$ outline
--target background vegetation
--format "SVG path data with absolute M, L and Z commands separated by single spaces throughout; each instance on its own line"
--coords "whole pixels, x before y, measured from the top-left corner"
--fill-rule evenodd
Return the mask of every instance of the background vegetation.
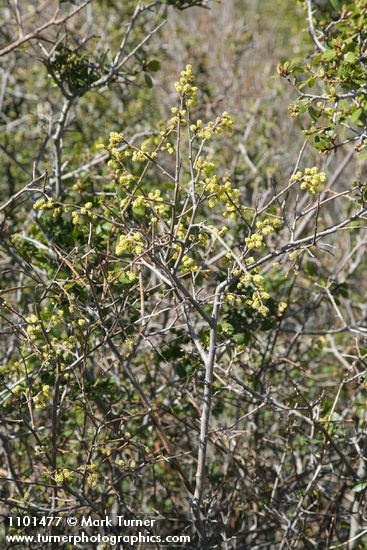
M 8 527 L 7 515 L 117 515 L 158 517 L 158 534 L 190 534 L 190 548 L 293 549 L 366 548 L 367 527 L 365 511 L 367 482 L 366 386 L 367 328 L 366 289 L 367 1 L 262 0 L 117 2 L 108 0 L 22 2 L 7 0 L 0 3 L 0 320 L 0 457 L 1 533 L 22 533 L 25 529 Z

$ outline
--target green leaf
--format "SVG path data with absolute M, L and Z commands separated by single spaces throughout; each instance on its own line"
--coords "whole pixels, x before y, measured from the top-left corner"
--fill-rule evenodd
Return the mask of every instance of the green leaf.
M 300 118 L 296 118 L 296 123 L 299 128 L 303 131 L 305 129 L 302 123 L 299 119 Z
M 304 81 L 299 85 L 299 89 L 302 89 L 306 87 L 312 88 L 314 85 L 316 81 L 315 77 L 312 76 L 310 77 Z
M 158 60 L 154 59 L 148 63 L 147 67 L 150 71 L 155 72 L 159 70 L 161 66 L 160 62 Z
M 350 118 L 350 121 L 353 122 L 353 123 L 358 121 L 363 112 L 361 108 L 357 108 L 352 114 Z
M 365 481 L 360 483 L 359 483 L 355 485 L 352 489 L 352 491 L 357 492 L 359 492 L 367 488 L 367 481 Z
M 329 0 L 330 2 L 330 3 L 335 10 L 338 11 L 340 10 L 340 7 L 339 0 Z
M 318 149 L 321 149 L 324 145 L 324 140 L 321 140 L 319 136 L 317 134 L 313 139 L 314 146 Z
M 151 88 L 153 87 L 153 81 L 149 74 L 145 73 L 144 78 L 145 76 L 145 81 L 148 87 Z
M 225 321 L 219 325 L 219 329 L 221 333 L 226 334 L 224 335 L 232 334 L 234 330 L 234 328 L 230 323 Z
M 308 262 L 307 263 L 304 268 L 306 273 L 309 275 L 314 276 L 312 275 L 317 275 L 317 267 L 314 263 Z
M 292 74 L 303 73 L 305 72 L 305 68 L 303 66 L 299 65 L 293 65 L 292 64 L 291 69 Z
M 319 113 L 311 106 L 309 106 L 308 111 L 313 121 L 316 121 L 318 119 L 319 115 Z
M 357 156 L 357 159 L 360 161 L 366 160 L 367 158 L 367 152 L 365 152 Z
M 355 63 L 356 61 L 356 54 L 353 52 L 348 52 L 344 57 L 345 62 L 351 64 Z
M 322 55 L 322 59 L 323 59 L 326 61 L 330 61 L 334 59 L 336 55 L 336 51 L 333 49 L 327 49 Z
M 144 207 L 133 207 L 132 210 L 134 214 L 135 215 L 139 216 L 143 216 L 145 215 L 145 211 Z

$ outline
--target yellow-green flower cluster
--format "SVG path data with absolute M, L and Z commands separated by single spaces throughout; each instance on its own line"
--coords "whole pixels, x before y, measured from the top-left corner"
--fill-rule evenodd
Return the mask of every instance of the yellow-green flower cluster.
M 43 409 L 46 405 L 46 401 L 50 400 L 52 396 L 51 387 L 47 384 L 43 385 L 41 390 L 38 395 L 37 395 L 33 398 L 34 406 L 35 404 L 35 409 L 38 410 Z
M 124 141 L 125 138 L 123 133 L 120 133 L 112 131 L 109 136 L 109 148 L 112 148 L 117 146 Z
M 44 448 L 39 446 L 35 446 L 35 455 L 39 457 L 41 457 L 45 456 L 45 450 Z
M 148 208 L 151 201 L 153 204 L 153 208 L 156 213 L 160 215 L 164 215 L 168 207 L 164 202 L 161 196 L 161 190 L 157 188 L 154 192 L 149 192 L 147 198 L 142 195 L 137 196 L 132 203 L 132 208 Z M 120 204 L 123 209 L 128 203 L 128 198 L 121 200 Z M 151 217 L 152 221 L 157 221 L 157 218 Z
M 62 482 L 66 481 L 72 477 L 72 471 L 66 468 L 64 468 L 62 469 L 57 471 L 54 476 L 54 479 L 57 484 L 64 483 Z
M 210 208 L 212 208 L 217 204 L 217 200 L 215 199 L 223 198 L 223 194 L 225 195 L 225 190 L 221 186 L 219 181 L 219 177 L 216 175 L 213 176 L 205 179 L 205 184 L 206 190 L 214 195 L 212 198 L 210 198 L 208 203 Z M 223 192 L 222 194 L 221 191 L 223 191 Z
M 246 304 L 250 306 L 255 310 L 259 312 L 262 316 L 266 317 L 267 316 L 269 312 L 269 308 L 268 307 L 264 305 L 263 300 L 262 293 L 255 291 L 252 296 L 252 299 L 246 300 Z
M 38 323 L 38 317 L 35 315 L 33 314 L 26 317 L 27 324 L 28 323 L 33 324 Z
M 259 312 L 264 317 L 268 315 L 270 309 L 263 303 L 270 299 L 270 295 L 266 290 L 264 284 L 264 277 L 258 272 L 258 268 L 254 268 L 251 274 L 246 268 L 245 270 L 237 269 L 233 271 L 233 276 L 238 278 L 237 288 L 239 291 L 251 284 L 253 288 L 251 298 L 249 298 L 245 295 L 230 293 L 226 294 L 225 301 L 228 303 L 244 304 Z M 253 258 L 249 258 L 246 263 L 250 266 L 253 262 Z
M 271 219 L 266 218 L 266 219 L 262 221 L 258 221 L 256 224 L 257 231 L 250 236 L 245 238 L 245 242 L 249 250 L 258 248 L 259 249 L 264 246 L 264 236 L 268 235 L 277 229 L 282 225 L 281 221 L 277 218 Z
M 129 188 L 135 181 L 135 179 L 133 175 L 127 172 L 124 171 L 117 174 L 116 174 L 118 177 L 118 183 L 124 187 Z
M 153 159 L 157 157 L 158 156 L 157 152 L 153 151 L 154 152 L 149 152 L 147 143 L 143 143 L 140 148 L 141 149 L 134 150 L 132 154 L 132 161 L 135 162 L 143 162 L 147 160 L 148 159 Z
M 170 142 L 166 142 L 161 148 L 162 151 L 166 151 L 171 155 L 173 154 L 175 150 L 173 144 Z
M 239 305 L 243 303 L 243 297 L 241 296 L 237 296 L 233 293 L 229 293 L 225 296 L 224 300 L 226 303 L 233 304 L 235 303 Z
M 179 109 L 176 107 L 174 107 L 170 109 L 174 116 L 169 120 L 169 126 L 174 127 L 176 127 L 178 123 L 179 123 L 184 126 L 187 124 L 186 120 L 187 110 L 185 109 Z M 164 147 L 161 149 L 164 150 Z
M 26 316 L 26 321 L 28 324 L 27 329 L 27 333 L 32 341 L 35 339 L 37 334 L 41 333 L 41 326 L 38 319 L 36 315 L 33 314 L 27 317 Z
M 109 136 L 109 143 L 107 147 L 107 148 L 111 155 L 115 160 L 119 161 L 123 160 L 123 159 L 125 155 L 124 153 L 118 150 L 118 146 L 123 142 L 125 141 L 124 133 L 120 133 L 112 131 Z M 101 144 L 96 147 L 99 149 L 103 149 L 105 145 Z
M 300 109 L 299 105 L 295 104 L 293 104 L 288 107 L 289 114 L 290 113 L 291 118 L 296 118 L 299 114 L 300 113 Z
M 164 215 L 166 211 L 168 206 L 164 203 L 163 199 L 161 196 L 161 190 L 159 189 L 155 189 L 157 190 L 148 193 L 148 199 L 153 202 L 154 202 L 154 209 L 158 214 L 163 215 Z
M 294 251 L 290 253 L 289 254 L 289 260 L 291 261 L 296 261 L 300 254 L 299 251 Z
M 81 182 L 79 179 L 73 184 L 72 189 L 75 191 L 79 191 L 77 192 L 83 191 L 86 187 L 86 183 Z M 103 147 L 104 149 L 104 145 L 102 145 Z
M 187 229 L 183 223 L 182 222 L 180 223 L 174 227 L 174 230 L 176 235 L 178 239 L 182 240 L 185 238 L 187 231 Z
M 266 236 L 267 235 L 271 233 L 276 229 L 280 228 L 282 224 L 280 220 L 281 219 L 275 218 L 271 220 L 267 218 L 263 221 L 258 221 L 256 224 L 257 229 L 261 231 L 262 235 Z
M 46 399 L 51 397 L 51 387 L 48 385 L 46 384 L 42 386 L 42 393 Z
M 195 105 L 197 94 L 197 87 L 192 85 L 195 80 L 195 76 L 192 73 L 192 66 L 188 64 L 186 67 L 186 69 L 181 72 L 180 79 L 179 81 L 175 83 L 175 88 L 177 92 L 186 96 L 187 102 L 188 107 L 191 107 Z
M 137 280 L 138 276 L 137 275 L 134 271 L 130 270 L 129 270 L 125 272 L 125 275 L 131 283 L 133 283 Z
M 222 215 L 231 219 L 235 218 L 235 214 L 238 207 L 240 192 L 238 189 L 234 189 L 232 184 L 229 180 L 225 180 L 221 183 L 217 175 L 215 175 L 209 178 L 206 178 L 204 182 L 205 188 L 211 195 L 208 202 L 209 207 L 211 208 L 215 207 L 218 203 L 225 203 L 225 210 Z
M 205 127 L 201 119 L 197 120 L 196 124 L 190 126 L 191 131 L 195 132 L 200 139 L 207 140 L 214 136 L 212 135 L 217 135 L 221 134 L 224 130 L 231 131 L 233 126 L 233 120 L 227 112 L 223 112 L 222 116 L 216 118 L 215 122 L 209 122 Z
M 16 394 L 16 396 L 20 394 L 23 390 L 22 386 L 19 383 L 17 386 L 13 387 L 12 391 L 15 396 Z
M 50 209 L 54 207 L 54 202 L 52 198 L 48 198 L 47 201 L 45 198 L 41 198 L 34 203 L 34 209 L 37 210 L 41 210 Z
M 95 473 L 91 473 L 87 478 L 87 482 L 92 488 L 96 487 L 98 480 L 98 475 Z
M 269 309 L 264 303 L 264 301 L 268 300 L 270 297 L 269 293 L 265 290 L 264 283 L 264 277 L 255 270 L 253 275 L 247 271 L 241 276 L 238 285 L 237 283 L 237 288 L 240 289 L 248 284 L 252 284 L 255 288 L 253 293 L 251 299 L 246 299 L 245 303 L 253 309 L 259 312 L 264 318 L 269 313 Z
M 128 235 L 120 235 L 116 249 L 116 254 L 119 256 L 125 253 L 134 253 L 139 255 L 143 252 L 144 248 L 144 244 L 143 239 L 140 233 L 136 231 Z
M 195 261 L 190 257 L 188 255 L 184 255 L 182 258 L 182 262 L 183 270 L 185 273 L 191 272 L 195 272 L 198 270 L 198 266 L 195 265 Z
M 142 148 L 133 152 L 132 159 L 133 162 L 143 162 L 148 159 L 147 158 L 146 152 L 142 145 Z
M 312 194 L 317 194 L 321 192 L 324 188 L 324 184 L 327 180 L 327 175 L 323 172 L 319 172 L 317 167 L 315 165 L 314 167 L 305 169 L 304 172 L 298 171 L 291 177 L 291 181 L 296 182 L 300 182 L 301 189 L 306 190 Z
M 75 336 L 71 336 L 66 340 L 60 340 L 56 337 L 52 338 L 51 345 L 46 344 L 40 348 L 38 355 L 42 359 L 44 367 L 49 368 L 51 365 L 51 361 L 56 358 L 58 358 L 63 355 L 65 359 L 70 354 L 70 350 L 75 348 Z M 58 363 L 61 369 L 65 368 L 65 363 Z
M 123 161 L 124 159 L 132 157 L 133 162 L 141 162 L 157 157 L 157 152 L 149 152 L 147 141 L 143 143 L 139 149 L 133 150 L 128 144 L 123 133 L 114 132 L 110 132 L 109 143 L 106 149 L 110 152 L 111 158 L 108 162 L 109 167 L 116 170 L 115 174 L 117 177 L 121 175 L 120 166 L 118 163 Z M 129 183 L 132 179 L 123 180 L 120 183 L 124 184 Z M 120 147 L 121 143 L 125 143 L 126 145 L 123 149 Z M 103 144 L 99 144 L 98 148 L 105 148 Z
M 228 229 L 228 227 L 224 225 L 220 228 L 210 224 L 210 226 L 208 223 L 207 227 L 210 231 L 212 234 L 217 235 L 221 237 L 224 236 Z
M 250 237 L 245 237 L 245 242 L 249 250 L 254 249 L 259 249 L 263 247 L 264 245 L 263 239 L 263 235 L 259 232 L 255 232 L 257 233 L 253 233 Z
M 196 163 L 196 164 L 195 168 L 199 171 L 203 171 L 207 174 L 212 172 L 215 168 L 215 163 L 212 161 L 208 159 L 204 159 L 201 157 L 199 157 Z
M 74 225 L 78 225 L 80 221 L 80 216 L 79 212 L 75 211 L 73 211 L 72 214 L 72 222 Z
M 91 202 L 87 202 L 84 206 L 80 208 L 80 211 L 73 211 L 72 214 L 72 222 L 75 226 L 79 224 L 81 220 L 80 216 L 86 216 L 90 219 L 94 221 L 98 218 L 97 217 L 91 210 L 93 208 L 93 204 Z
M 145 208 L 149 206 L 147 199 L 142 195 L 140 195 L 136 197 L 132 203 L 132 207 L 135 208 Z M 127 203 L 128 201 L 127 199 L 123 199 L 120 204 L 123 208 Z

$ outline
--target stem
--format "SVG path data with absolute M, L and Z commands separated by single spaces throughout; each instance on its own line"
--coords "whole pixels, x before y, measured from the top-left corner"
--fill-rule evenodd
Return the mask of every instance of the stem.
M 210 338 L 209 351 L 206 359 L 205 372 L 204 398 L 200 422 L 200 439 L 198 455 L 198 461 L 196 473 L 196 482 L 193 502 L 193 506 L 198 512 L 201 505 L 204 487 L 205 466 L 206 460 L 209 425 L 211 411 L 212 395 L 212 388 L 214 368 L 216 358 L 217 340 L 217 328 L 223 290 L 227 284 L 226 280 L 217 287 L 214 300 L 213 311 L 210 328 Z
M 62 136 L 63 132 L 67 119 L 69 111 L 73 102 L 73 98 L 67 98 L 64 103 L 61 111 L 60 116 L 56 124 L 56 128 L 55 132 L 53 136 L 55 152 L 55 195 L 59 198 L 62 194 L 63 189 L 62 188 Z

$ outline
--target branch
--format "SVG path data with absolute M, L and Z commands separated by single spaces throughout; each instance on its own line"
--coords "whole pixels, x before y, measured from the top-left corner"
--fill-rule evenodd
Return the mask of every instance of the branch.
M 223 291 L 228 282 L 226 280 L 218 285 L 216 289 L 213 307 L 212 322 L 210 328 L 210 338 L 209 349 L 206 360 L 205 382 L 203 407 L 200 422 L 200 440 L 198 456 L 198 461 L 196 473 L 196 483 L 193 502 L 194 511 L 199 511 L 203 494 L 206 456 L 211 409 L 213 374 L 216 357 L 217 341 L 218 321 L 221 305 Z
M 309 28 L 310 34 L 315 44 L 320 51 L 324 52 L 326 51 L 326 47 L 321 43 L 317 37 L 315 29 L 312 18 L 312 0 L 306 0 L 306 3 L 308 15 Z
M 35 38 L 39 38 L 39 34 L 51 26 L 56 26 L 61 25 L 71 18 L 75 15 L 91 2 L 91 0 L 86 0 L 85 2 L 71 11 L 70 13 L 63 17 L 57 19 L 59 8 L 56 12 L 53 18 L 42 25 L 35 30 L 21 37 L 1 50 L 0 51 L 0 57 L 7 54 L 21 45 Z

